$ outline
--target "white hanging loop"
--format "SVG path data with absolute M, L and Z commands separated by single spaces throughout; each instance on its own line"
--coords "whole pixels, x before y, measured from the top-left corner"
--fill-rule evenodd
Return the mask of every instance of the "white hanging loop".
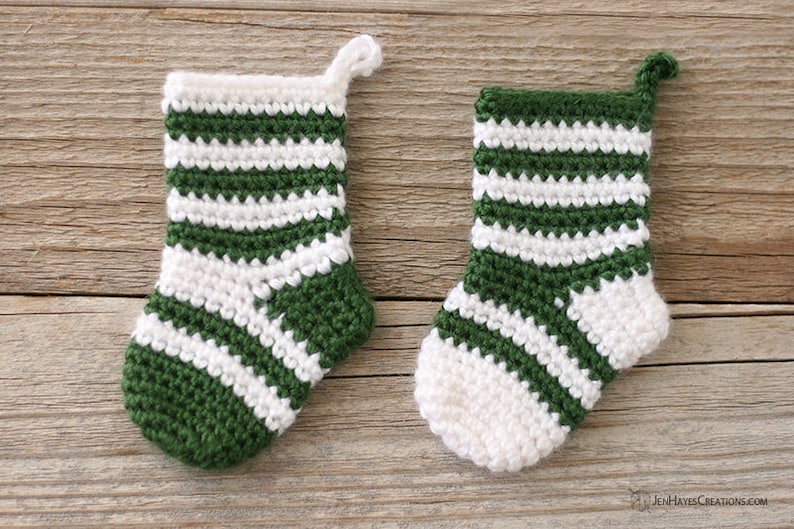
M 382 57 L 380 45 L 369 35 L 362 35 L 353 39 L 340 49 L 332 64 L 327 69 L 325 75 L 335 81 L 349 82 L 353 77 L 370 75 L 382 64 Z

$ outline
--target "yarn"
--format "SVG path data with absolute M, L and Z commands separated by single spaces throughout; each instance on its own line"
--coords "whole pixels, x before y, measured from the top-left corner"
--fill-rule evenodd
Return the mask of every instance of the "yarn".
M 473 194 L 475 219 L 471 234 L 471 253 L 462 280 L 451 290 L 421 347 L 417 362 L 415 397 L 422 415 L 453 452 L 493 471 L 514 471 L 533 464 L 561 445 L 598 401 L 604 388 L 624 369 L 655 349 L 668 333 L 669 317 L 666 305 L 653 286 L 649 240 L 649 164 L 652 118 L 658 81 L 677 75 L 678 65 L 667 53 L 650 54 L 636 75 L 634 91 L 589 93 L 492 87 L 483 89 L 475 105 Z
M 294 77 L 176 72 L 169 74 L 164 88 L 165 154 L 168 222 L 159 279 L 138 320 L 126 353 L 122 384 L 125 408 L 144 436 L 184 463 L 206 468 L 226 467 L 251 458 L 293 424 L 311 389 L 333 367 L 367 339 L 374 325 L 373 306 L 354 268 L 349 219 L 345 211 L 346 157 L 344 146 L 346 89 L 353 76 L 370 75 L 381 63 L 380 47 L 370 36 L 360 36 L 346 44 L 323 76 Z

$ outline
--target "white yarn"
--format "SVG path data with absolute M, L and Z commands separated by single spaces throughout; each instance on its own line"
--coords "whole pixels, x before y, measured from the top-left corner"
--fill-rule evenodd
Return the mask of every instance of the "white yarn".
M 343 264 L 352 259 L 353 255 L 350 240 L 350 226 L 337 236 L 332 233 L 326 234 L 324 242 L 314 238 L 308 245 L 299 245 L 293 250 L 285 250 L 279 257 L 271 256 L 263 263 L 256 259 L 249 263 L 241 259 L 237 263 L 226 256 L 219 258 L 213 255 L 204 255 L 197 248 L 187 252 L 181 245 L 166 246 L 163 251 L 161 270 L 161 278 L 166 274 L 175 274 L 195 272 L 201 281 L 220 281 L 238 284 L 240 289 L 250 289 L 250 294 L 266 300 L 270 297 L 273 290 L 279 290 L 288 284 L 294 287 L 299 286 L 303 279 L 330 272 L 332 264 Z
M 479 250 L 489 248 L 497 253 L 519 258 L 525 262 L 532 262 L 537 265 L 570 266 L 574 263 L 583 265 L 588 259 L 594 260 L 603 255 L 610 255 L 617 249 L 624 250 L 630 246 L 641 247 L 650 238 L 648 228 L 641 219 L 637 219 L 638 229 L 631 229 L 625 223 L 615 230 L 608 227 L 604 232 L 593 231 L 587 235 L 578 233 L 572 237 L 565 233 L 558 237 L 554 234 L 531 233 L 525 228 L 519 231 L 511 225 L 504 229 L 497 223 L 486 225 L 478 218 L 475 222 L 471 235 L 473 247 Z
M 382 63 L 382 55 L 380 45 L 369 35 L 362 35 L 353 39 L 340 49 L 336 57 L 327 70 L 325 77 L 345 85 L 353 78 L 359 76 L 370 76 Z
M 253 169 L 262 170 L 268 169 L 279 170 L 283 168 L 294 170 L 298 168 L 307 169 L 314 167 L 322 169 L 332 165 L 338 170 L 345 170 L 346 152 L 339 139 L 327 144 L 322 138 L 312 141 L 305 138 L 298 142 L 288 138 L 284 143 L 272 138 L 268 143 L 259 138 L 252 142 L 246 140 L 236 143 L 230 140 L 223 143 L 214 138 L 208 143 L 201 138 L 191 141 L 184 135 L 175 141 L 167 133 L 164 137 L 164 146 L 165 166 L 170 169 L 180 165 L 188 169 L 195 167 L 204 170 L 211 168 L 216 171 L 226 169 L 232 171 L 239 169 L 249 171 Z
M 542 402 L 526 381 L 521 381 L 515 372 L 509 373 L 503 363 L 496 364 L 490 355 L 483 357 L 479 348 L 469 349 L 463 344 L 455 346 L 451 338 L 442 340 L 434 328 L 423 342 L 418 358 L 415 395 L 421 415 L 427 420 L 432 431 L 441 437 L 446 446 L 458 455 L 493 471 L 515 471 L 544 457 L 565 440 L 570 428 L 559 424 L 559 414 L 549 412 L 547 403 Z
M 601 383 L 590 379 L 588 370 L 579 367 L 577 359 L 569 356 L 567 347 L 558 345 L 555 337 L 550 336 L 536 325 L 532 317 L 524 318 L 519 311 L 509 311 L 506 305 L 498 305 L 492 300 L 482 301 L 478 294 L 470 294 L 465 291 L 462 282 L 450 291 L 443 305 L 448 312 L 458 311 L 462 318 L 472 320 L 478 324 L 499 332 L 502 336 L 509 339 L 516 345 L 524 349 L 528 355 L 534 356 L 550 375 L 556 379 L 562 387 L 566 388 L 571 396 L 579 400 L 585 409 L 591 409 L 600 396 Z
M 305 115 L 311 110 L 318 114 L 323 114 L 327 110 L 337 117 L 344 115 L 346 100 L 346 87 L 336 86 L 329 86 L 325 76 L 303 77 L 288 77 L 265 75 L 229 75 L 178 71 L 168 74 L 164 88 L 164 97 L 161 104 L 164 114 L 170 108 L 177 112 L 191 111 L 196 113 L 205 112 L 210 114 L 221 113 L 227 116 L 233 112 L 243 115 L 249 112 L 255 115 L 266 114 L 272 116 L 279 113 Z
M 189 335 L 186 329 L 176 329 L 171 322 L 162 322 L 156 313 L 140 315 L 134 334 L 135 341 L 142 346 L 150 346 L 154 351 L 162 352 L 171 357 L 179 357 L 181 361 L 192 364 L 198 369 L 202 369 L 228 387 L 250 407 L 257 418 L 263 420 L 268 428 L 280 434 L 294 422 L 297 411 L 291 408 L 290 399 L 278 397 L 276 387 L 267 385 L 264 377 L 255 375 L 253 368 L 242 363 L 239 355 L 232 356 L 225 345 L 219 346 L 212 340 L 205 340 L 198 334 Z
M 633 366 L 641 357 L 655 350 L 669 332 L 670 318 L 667 306 L 654 287 L 652 273 L 640 276 L 635 272 L 632 277 L 625 279 L 618 277 L 611 281 L 601 279 L 598 291 L 588 286 L 581 293 L 571 292 L 567 317 L 576 322 L 579 330 L 585 334 L 589 342 L 594 344 L 598 353 L 607 358 L 613 369 L 619 370 Z
M 331 233 L 326 233 L 324 242 L 314 238 L 309 245 L 299 245 L 293 250 L 284 251 L 278 260 L 272 257 L 267 260 L 266 266 L 262 268 L 263 281 L 273 290 L 279 290 L 288 284 L 293 287 L 300 285 L 303 279 L 312 277 L 317 274 L 326 274 L 330 272 L 333 264 L 340 265 L 350 261 L 354 255 L 350 242 L 351 227 L 347 227 L 339 237 Z
M 345 205 L 344 187 L 338 183 L 334 194 L 324 187 L 313 193 L 308 189 L 300 195 L 291 192 L 286 198 L 276 194 L 271 200 L 264 196 L 257 200 L 249 196 L 242 202 L 235 196 L 228 200 L 221 195 L 213 198 L 206 194 L 200 198 L 191 191 L 187 196 L 181 195 L 175 187 L 171 190 L 167 199 L 168 218 L 173 222 L 187 221 L 193 224 L 200 224 L 207 227 L 230 228 L 236 231 L 277 228 L 313 220 L 319 216 L 330 220 L 335 212 L 343 213 Z
M 382 63 L 381 47 L 370 35 L 363 35 L 353 39 L 340 49 L 336 57 L 323 75 L 315 76 L 239 75 L 179 71 L 170 73 L 166 80 L 162 107 L 164 114 L 171 108 L 177 112 L 187 111 L 229 114 L 233 112 L 274 115 L 278 113 L 305 115 L 311 110 L 320 115 L 328 111 L 338 117 L 345 114 L 347 84 L 356 76 L 370 76 Z
M 636 262 L 624 263 L 616 253 L 644 247 L 650 236 L 645 220 L 650 192 L 646 175 L 628 168 L 629 174 L 606 174 L 610 168 L 644 165 L 651 153 L 651 132 L 640 130 L 640 116 L 618 116 L 625 124 L 610 124 L 606 118 L 561 121 L 556 111 L 598 115 L 586 108 L 589 96 L 572 93 L 564 102 L 541 92 L 538 101 L 495 89 L 483 91 L 477 105 L 478 115 L 499 116 L 474 123 L 475 168 L 473 172 L 473 197 L 477 214 L 471 233 L 471 247 L 511 258 L 505 261 L 472 262 L 465 279 L 449 292 L 434 328 L 421 345 L 415 377 L 415 397 L 422 415 L 453 452 L 493 471 L 515 471 L 535 463 L 558 446 L 600 398 L 602 385 L 658 346 L 669 330 L 668 309 L 654 288 L 646 253 L 638 253 Z M 525 275 L 523 285 L 513 282 L 522 292 L 512 292 L 502 276 L 507 273 Z M 622 279 L 630 266 L 646 273 Z M 598 260 L 614 267 L 617 274 L 591 263 Z M 509 165 L 523 165 L 513 173 L 502 171 L 512 155 Z M 604 115 L 620 114 L 604 100 Z M 517 221 L 522 209 L 530 210 L 523 222 Z M 606 217 L 622 217 L 611 223 Z M 517 120 L 522 113 L 528 121 Z
M 517 178 L 509 173 L 501 177 L 495 169 L 491 169 L 485 176 L 474 169 L 473 176 L 473 200 L 481 200 L 486 193 L 492 200 L 504 200 L 510 204 L 519 203 L 525 206 L 541 207 L 542 205 L 568 207 L 577 207 L 618 204 L 624 204 L 630 200 L 640 206 L 644 206 L 651 191 L 640 172 L 629 178 L 622 174 L 614 176 L 606 175 L 601 176 L 589 175 L 584 180 L 578 176 L 571 179 L 565 176 L 556 179 L 549 177 L 544 179 L 539 175 L 529 176 L 522 172 Z
M 596 124 L 591 121 L 584 124 L 578 121 L 569 126 L 563 121 L 558 124 L 548 121 L 542 124 L 536 121 L 529 125 L 520 120 L 516 125 L 505 119 L 498 123 L 492 118 L 485 122 L 474 121 L 474 146 L 478 147 L 483 142 L 487 148 L 501 147 L 509 149 L 527 150 L 534 152 L 594 152 L 642 155 L 650 153 L 651 141 L 651 132 L 641 132 L 638 126 L 628 129 L 621 125 L 612 126 L 607 123 Z
M 291 331 L 283 331 L 281 325 L 282 317 L 272 319 L 268 317 L 266 305 L 255 308 L 255 294 L 249 283 L 257 274 L 252 274 L 251 267 L 242 263 L 234 263 L 195 252 L 188 252 L 178 245 L 164 249 L 162 271 L 156 287 L 162 294 L 204 309 L 211 313 L 216 313 L 247 331 L 249 335 L 258 338 L 263 347 L 271 347 L 273 357 L 282 359 L 285 366 L 295 371 L 296 377 L 302 381 L 314 384 L 320 381 L 326 371 L 320 366 L 319 353 L 308 355 L 306 341 L 295 342 Z
M 292 400 L 305 397 L 280 376 L 260 375 L 236 353 L 233 341 L 219 346 L 216 330 L 205 328 L 207 313 L 238 327 L 229 331 L 256 340 L 261 346 L 260 361 L 278 360 L 286 369 L 283 374 L 313 386 L 329 371 L 321 363 L 322 352 L 309 353 L 309 339 L 298 341 L 295 330 L 288 328 L 287 311 L 276 313 L 271 297 L 285 286 L 298 287 L 308 278 L 329 273 L 353 259 L 349 227 L 338 235 L 325 220 L 345 217 L 344 175 L 315 171 L 305 175 L 297 169 L 345 170 L 344 119 L 334 119 L 332 129 L 319 131 L 331 115 L 344 118 L 347 86 L 354 76 L 369 75 L 382 63 L 379 45 L 369 36 L 360 36 L 343 47 L 322 76 L 233 75 L 178 71 L 167 75 L 162 103 L 169 134 L 164 135 L 164 158 L 169 174 L 168 219 L 173 226 L 191 225 L 226 230 L 209 251 L 191 234 L 175 236 L 182 244 L 168 239 L 163 252 L 157 291 L 138 320 L 132 337 L 135 344 L 178 359 L 210 375 L 238 396 L 267 429 L 281 435 L 297 418 Z M 235 238 L 255 244 L 260 241 L 301 237 L 281 228 L 312 220 L 316 232 L 303 242 L 283 240 L 289 249 L 259 260 L 256 248 L 232 248 Z M 227 464 L 232 460 L 205 442 L 192 462 L 201 465 Z M 270 174 L 236 174 L 255 170 L 280 172 L 263 187 L 277 191 L 273 198 L 259 197 L 248 190 Z M 164 424 L 150 428 L 141 421 L 146 436 L 175 435 L 164 446 L 182 442 L 178 430 Z M 345 332 L 369 332 L 365 320 L 344 322 Z M 171 299 L 179 313 L 176 327 L 163 298 Z M 311 350 L 333 346 L 323 337 L 313 340 Z M 289 320 L 303 338 L 306 330 L 292 321 L 303 316 L 289 312 Z M 156 374 L 146 372 L 150 388 L 168 383 L 155 380 Z M 231 234 L 247 230 L 269 231 L 265 236 Z M 202 113 L 234 115 L 231 119 L 207 119 Z M 205 184 L 228 193 L 201 194 Z M 236 425 L 229 423 L 225 432 L 239 438 Z M 282 197 L 285 187 L 303 189 Z M 252 126 L 236 142 L 247 120 Z M 180 186 L 181 168 L 189 173 Z M 281 398 L 280 389 L 290 394 L 292 398 Z M 206 418 L 198 418 L 200 434 Z M 230 181 L 240 178 L 245 181 L 242 186 Z M 324 141 L 325 131 L 336 139 Z M 198 229 L 204 235 L 212 237 L 210 230 Z M 252 124 L 250 114 L 261 116 Z M 227 254 L 247 256 L 234 260 Z M 318 116 L 301 119 L 314 111 Z M 195 325 L 201 332 L 189 334 Z M 329 283 L 324 290 L 337 288 Z M 226 170 L 234 174 L 213 173 Z M 222 424 L 210 421 L 213 428 Z

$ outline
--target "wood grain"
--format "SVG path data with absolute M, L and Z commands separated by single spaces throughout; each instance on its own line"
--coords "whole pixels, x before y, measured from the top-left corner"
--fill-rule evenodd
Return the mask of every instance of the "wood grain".
M 310 0 L 306 2 L 238 0 L 12 0 L 0 2 L 0 441 L 0 528 L 362 528 L 731 527 L 794 528 L 794 351 L 794 131 L 793 13 L 788 2 L 651 0 L 524 2 Z M 297 74 L 319 73 L 349 36 L 369 31 L 383 43 L 385 63 L 375 76 L 352 83 L 348 107 L 349 200 L 358 270 L 377 301 L 378 325 L 369 341 L 316 387 L 295 425 L 267 451 L 242 466 L 221 472 L 200 472 L 168 458 L 142 438 L 123 410 L 120 380 L 123 351 L 135 318 L 157 277 L 165 223 L 160 90 L 166 72 L 175 69 Z M 605 91 L 626 88 L 645 53 L 665 48 L 680 60 L 681 75 L 661 90 L 654 130 L 652 239 L 657 282 L 674 312 L 673 332 L 658 351 L 618 378 L 567 444 L 540 465 L 516 474 L 495 476 L 449 454 L 418 414 L 412 395 L 416 352 L 445 293 L 461 275 L 469 249 L 472 102 L 485 84 Z M 765 497 L 767 506 L 652 507 L 647 513 L 631 508 L 631 490 L 660 496 Z
M 0 188 L 4 200 L 0 281 L 10 293 L 146 294 L 156 277 L 164 225 L 159 94 L 164 73 L 173 68 L 300 73 L 321 72 L 340 43 L 357 31 L 371 31 L 383 42 L 386 63 L 376 77 L 353 84 L 349 106 L 350 200 L 360 272 L 377 298 L 440 299 L 463 270 L 470 224 L 470 126 L 473 102 L 480 87 L 496 81 L 509 85 L 603 90 L 625 88 L 645 50 L 668 49 L 680 59 L 683 74 L 661 92 L 655 131 L 652 234 L 660 289 L 671 302 L 794 302 L 794 188 L 792 180 L 794 98 L 790 90 L 794 76 L 783 60 L 794 42 L 788 20 L 770 15 L 770 19 L 681 17 L 659 24 L 663 15 L 595 17 L 573 13 L 564 16 L 529 12 L 524 18 L 469 15 L 334 14 L 320 17 L 312 13 L 173 9 L 40 9 L 7 7 L 1 19 L 4 113 L 0 120 L 5 173 Z
M 794 513 L 794 495 L 790 486 L 794 468 L 794 401 L 789 390 L 794 370 L 794 356 L 788 344 L 794 339 L 794 306 L 777 307 L 786 314 L 766 315 L 764 307 L 747 308 L 744 317 L 731 316 L 728 307 L 674 306 L 674 332 L 659 351 L 619 378 L 567 445 L 537 468 L 513 475 L 490 475 L 449 454 L 417 415 L 411 392 L 415 351 L 438 304 L 429 302 L 378 302 L 379 325 L 369 342 L 316 388 L 295 426 L 263 454 L 237 469 L 217 473 L 195 471 L 169 459 L 141 438 L 122 410 L 119 377 L 128 330 L 144 300 L 79 297 L 0 297 L 0 334 L 8 339 L 0 372 L 0 419 L 3 435 L 0 456 L 0 524 L 4 527 L 308 527 L 404 527 L 418 522 L 423 527 L 524 527 L 530 516 L 534 527 L 554 527 L 604 518 L 617 525 L 727 527 L 753 514 L 754 527 L 786 527 Z M 766 497 L 767 507 L 655 508 L 650 513 L 631 510 L 629 488 L 660 494 Z
M 381 14 L 436 14 L 464 16 L 479 15 L 552 15 L 564 17 L 574 14 L 592 16 L 620 16 L 693 17 L 716 18 L 781 19 L 792 18 L 792 13 L 785 2 L 749 2 L 737 0 L 707 0 L 700 3 L 689 0 L 666 0 L 662 2 L 647 0 L 633 0 L 617 3 L 606 0 L 593 0 L 586 2 L 579 0 L 558 0 L 552 3 L 537 2 L 527 3 L 520 0 L 504 0 L 496 4 L 477 3 L 464 0 L 414 0 L 410 2 L 402 2 L 395 0 L 382 0 L 376 3 L 359 0 L 351 0 L 343 4 L 335 0 L 306 0 L 297 5 L 289 0 L 63 0 L 56 2 L 44 0 L 3 0 L 3 4 L 25 6 L 44 6 L 50 4 L 75 7 L 154 8 L 170 7 L 216 9 L 252 9 L 274 11 L 296 11 L 321 13 L 326 15 L 330 12 L 365 12 Z

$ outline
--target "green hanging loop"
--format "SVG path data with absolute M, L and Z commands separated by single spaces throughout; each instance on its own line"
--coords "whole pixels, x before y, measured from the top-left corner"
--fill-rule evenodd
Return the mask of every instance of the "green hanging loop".
M 634 82 L 636 91 L 639 95 L 652 101 L 655 97 L 659 81 L 676 77 L 679 71 L 679 67 L 677 61 L 670 55 L 664 52 L 658 52 L 647 56 L 634 78 Z

